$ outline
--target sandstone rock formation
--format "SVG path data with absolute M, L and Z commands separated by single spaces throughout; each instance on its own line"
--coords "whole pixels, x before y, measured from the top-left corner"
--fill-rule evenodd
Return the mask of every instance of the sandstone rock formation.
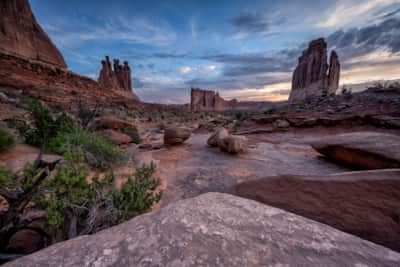
M 222 151 L 227 152 L 233 154 L 237 154 L 246 151 L 248 142 L 246 136 L 230 135 L 229 136 L 222 139 L 219 143 L 219 147 Z
M 367 169 L 400 168 L 400 137 L 396 135 L 376 132 L 354 132 L 352 133 L 348 133 L 330 136 L 322 140 L 312 142 L 312 147 L 320 153 L 333 160 L 342 163 L 354 166 L 358 168 Z
M 120 225 L 105 230 L 90 236 L 84 236 L 56 244 L 38 252 L 16 260 L 5 265 L 9 267 L 30 266 L 141 266 L 338 266 L 399 266 L 400 254 L 388 249 L 336 230 L 326 225 L 259 203 L 230 195 L 217 193 L 208 193 L 198 197 L 177 202 L 149 214 L 140 216 Z
M 164 144 L 167 145 L 172 145 L 181 144 L 187 140 L 191 135 L 191 131 L 189 128 L 183 127 L 171 127 L 164 130 Z
M 302 55 L 298 60 L 298 64 L 293 74 L 292 85 L 292 89 L 290 94 L 289 101 L 296 102 L 312 97 L 317 97 L 330 94 L 334 94 L 338 88 L 340 73 L 340 65 L 337 53 L 334 51 L 331 52 L 330 60 L 330 64 L 327 63 L 327 45 L 324 39 L 321 38 L 310 42 L 308 49 L 304 50 Z
M 118 59 L 114 59 L 113 67 L 111 67 L 111 63 L 108 56 L 106 56 L 105 60 L 102 60 L 102 69 L 101 69 L 98 81 L 101 86 L 106 89 L 127 91 L 130 92 L 132 91 L 131 74 L 131 70 L 129 65 L 127 61 L 124 61 L 123 65 L 120 64 Z
M 239 196 L 255 200 L 323 223 L 333 227 L 398 251 L 400 251 L 400 169 L 395 170 L 383 170 L 352 172 L 323 176 L 295 176 L 291 175 L 272 177 L 240 183 L 236 187 L 236 192 Z
M 209 137 L 208 141 L 207 139 L 207 144 L 212 147 L 216 147 L 221 143 L 223 139 L 229 136 L 229 132 L 223 127 L 222 127 L 218 129 Z
M 111 129 L 107 129 L 102 131 L 99 133 L 114 144 L 117 145 L 119 145 L 128 144 L 132 142 L 132 138 L 128 135 Z
M 0 51 L 16 54 L 27 58 L 40 61 L 54 65 L 61 68 L 67 68 L 66 64 L 62 55 L 38 23 L 35 18 L 31 10 L 28 0 L 1 0 L 0 5 Z
M 90 126 L 91 129 L 96 130 L 110 129 L 117 130 L 122 130 L 126 128 L 135 128 L 137 127 L 133 124 L 127 121 L 118 118 L 113 116 L 101 116 L 96 118 L 95 118 Z
M 238 101 L 235 99 L 227 101 L 220 97 L 218 92 L 211 91 L 194 88 L 191 88 L 191 111 L 218 111 L 230 109 L 234 108 L 238 105 Z

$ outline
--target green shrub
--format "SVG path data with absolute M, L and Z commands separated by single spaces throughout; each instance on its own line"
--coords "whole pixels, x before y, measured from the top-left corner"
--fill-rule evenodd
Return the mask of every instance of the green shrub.
M 3 187 L 8 187 L 17 185 L 17 181 L 13 175 L 9 170 L 2 166 L 0 166 L 0 186 Z
M 130 127 L 123 129 L 123 133 L 127 134 L 128 135 L 132 138 L 133 143 L 138 144 L 142 141 L 141 140 L 138 130 L 135 128 Z
M 15 141 L 13 135 L 6 130 L 0 128 L 0 152 L 5 150 L 7 149 L 14 144 Z
M 75 126 L 70 132 L 59 132 L 57 136 L 50 139 L 47 149 L 51 152 L 61 154 L 70 153 L 81 154 L 92 167 L 101 168 L 106 168 L 113 164 L 122 164 L 127 159 L 124 151 L 114 146 L 111 142 L 106 139 L 91 132 L 90 131 L 79 126 Z
M 28 109 L 33 119 L 33 127 L 29 130 L 24 133 L 25 141 L 28 144 L 35 146 L 40 146 L 46 138 L 51 139 L 49 138 L 55 137 L 58 133 L 70 131 L 74 125 L 73 119 L 67 115 L 68 114 L 63 113 L 56 118 L 53 117 L 51 110 L 44 106 L 37 100 L 32 100 L 30 104 Z
M 128 178 L 128 181 L 123 186 L 120 191 L 115 191 L 113 196 L 115 204 L 119 214 L 119 221 L 123 221 L 149 210 L 154 203 L 158 203 L 162 196 L 162 192 L 154 192 L 160 184 L 160 180 L 151 178 L 155 174 L 156 167 L 153 161 L 149 166 L 143 165 L 141 168 L 137 169 L 134 175 Z

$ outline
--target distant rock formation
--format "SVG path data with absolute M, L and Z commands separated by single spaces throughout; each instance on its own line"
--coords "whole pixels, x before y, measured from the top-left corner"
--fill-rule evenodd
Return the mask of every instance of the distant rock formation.
M 310 42 L 308 49 L 304 50 L 302 55 L 298 60 L 298 64 L 293 74 L 292 85 L 292 89 L 290 94 L 289 101 L 294 102 L 301 101 L 310 97 L 317 97 L 330 94 L 334 94 L 338 88 L 340 75 L 340 65 L 337 53 L 333 50 L 330 57 L 330 64 L 327 63 L 327 45 L 324 39 L 320 38 L 321 39 L 314 40 Z
M 22 56 L 26 58 L 40 61 L 54 65 L 61 68 L 68 68 L 61 53 L 53 43 L 45 32 L 37 22 L 30 7 L 28 0 L 2 0 L 0 3 L 0 50 Z
M 238 105 L 238 101 L 235 99 L 227 101 L 220 97 L 218 92 L 217 92 L 195 88 L 191 88 L 191 111 L 219 111 L 234 108 Z
M 102 59 L 102 68 L 98 79 L 99 85 L 103 88 L 108 90 L 128 92 L 133 94 L 135 98 L 139 98 L 133 93 L 132 89 L 131 74 L 131 70 L 128 62 L 126 61 L 123 62 L 123 65 L 120 64 L 118 59 L 114 59 L 113 67 L 111 64 L 110 60 L 107 55 L 103 61 Z
M 107 89 L 117 90 L 132 91 L 131 80 L 131 71 L 129 65 L 127 61 L 125 61 L 123 66 L 119 64 L 119 59 L 114 59 L 113 69 L 110 60 L 107 55 L 103 61 L 102 59 L 102 69 L 101 69 L 98 81 L 101 86 Z

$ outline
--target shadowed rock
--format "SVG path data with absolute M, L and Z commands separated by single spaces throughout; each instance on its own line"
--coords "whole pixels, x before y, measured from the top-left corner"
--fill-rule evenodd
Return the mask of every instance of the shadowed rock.
M 386 170 L 364 171 L 321 176 L 314 175 L 304 176 L 298 176 L 290 175 L 274 177 L 269 177 L 262 179 L 244 182 L 236 186 L 236 192 L 239 196 L 255 200 L 329 225 L 338 229 L 396 250 L 400 252 L 400 169 Z
M 321 224 L 287 212 L 252 201 L 230 195 L 215 193 L 208 193 L 195 198 L 177 202 L 150 214 L 140 216 L 125 223 L 90 236 L 84 236 L 54 245 L 48 248 L 5 265 L 7 266 L 174 266 L 318 266 L 397 266 L 400 261 L 400 254 Z
M 364 169 L 372 169 L 395 168 L 400 167 L 400 137 L 396 135 L 376 132 L 356 132 L 352 133 L 349 133 L 330 136 L 321 140 L 312 142 L 312 147 L 320 153 L 332 160 L 341 163 Z
M 30 7 L 28 0 L 1 0 L 0 5 L 0 50 L 12 53 L 31 59 L 40 61 L 54 65 L 61 68 L 67 68 L 67 66 L 62 55 L 55 45 L 52 42 L 48 36 L 38 23 L 35 18 Z

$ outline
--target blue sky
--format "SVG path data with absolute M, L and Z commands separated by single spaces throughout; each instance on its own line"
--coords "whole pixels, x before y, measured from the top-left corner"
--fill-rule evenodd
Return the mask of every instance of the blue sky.
M 266 1 L 253 1 L 165 0 L 161 1 L 95 0 L 31 0 L 31 5 L 37 19 L 63 53 L 70 70 L 96 79 L 101 67 L 100 61 L 106 55 L 130 61 L 135 92 L 146 102 L 179 103 L 189 102 L 190 86 L 218 90 L 224 98 L 237 98 L 241 100 L 281 100 L 287 97 L 292 71 L 302 50 L 306 47 L 307 42 L 314 38 L 323 37 L 327 39 L 329 47 L 337 50 L 343 66 L 341 84 L 354 84 L 380 79 L 398 79 L 400 74 L 400 0 L 384 0 Z

